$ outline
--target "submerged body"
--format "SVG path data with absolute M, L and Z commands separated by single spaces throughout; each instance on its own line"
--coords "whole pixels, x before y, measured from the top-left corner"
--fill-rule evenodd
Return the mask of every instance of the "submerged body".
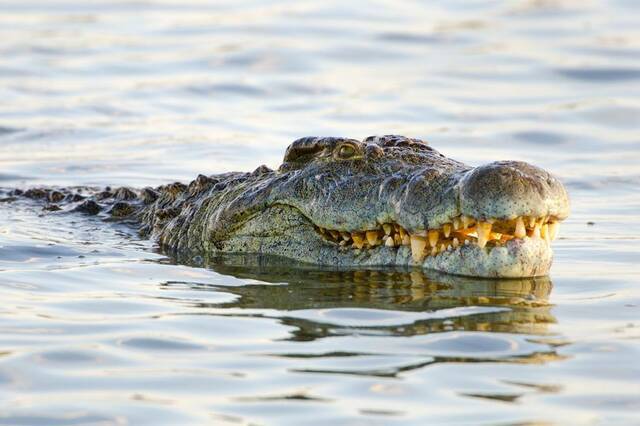
M 206 177 L 201 175 L 188 185 L 178 183 L 138 191 L 126 188 L 92 194 L 87 198 L 73 190 L 32 190 L 31 198 L 45 197 L 69 210 L 77 210 L 129 220 L 139 225 L 141 233 L 156 238 L 165 250 L 204 255 L 227 253 L 255 253 L 281 256 L 302 262 L 348 268 L 367 266 L 408 265 L 461 275 L 488 277 L 522 277 L 547 275 L 552 261 L 551 241 L 555 238 L 559 222 L 569 216 L 568 196 L 562 184 L 548 172 L 523 162 L 497 162 L 473 168 L 444 156 L 423 141 L 397 136 L 368 137 L 363 141 L 340 138 L 302 138 L 290 145 L 278 171 L 262 166 L 250 173 L 228 173 Z

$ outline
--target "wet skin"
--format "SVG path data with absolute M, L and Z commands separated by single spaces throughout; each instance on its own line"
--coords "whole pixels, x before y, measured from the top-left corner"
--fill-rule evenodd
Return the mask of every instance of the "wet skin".
M 443 155 L 422 141 L 398 136 L 368 137 L 363 141 L 341 138 L 302 138 L 289 145 L 278 171 L 262 166 L 250 173 L 235 172 L 209 176 L 200 175 L 188 185 L 178 183 L 139 190 L 124 188 L 99 191 L 85 188 L 35 189 L 8 195 L 24 195 L 49 201 L 46 208 L 54 214 L 69 211 L 79 211 L 127 221 L 139 227 L 141 234 L 154 237 L 167 252 L 209 256 L 225 253 L 250 253 L 280 256 L 300 262 L 346 269 L 379 266 L 410 266 L 469 276 L 507 278 L 548 275 L 552 259 L 551 241 L 557 236 L 558 224 L 569 215 L 568 197 L 564 186 L 550 173 L 524 162 L 500 161 L 473 168 Z

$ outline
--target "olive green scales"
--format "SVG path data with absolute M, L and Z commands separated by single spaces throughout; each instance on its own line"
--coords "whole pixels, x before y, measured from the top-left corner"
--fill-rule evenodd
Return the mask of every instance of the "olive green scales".
M 81 188 L 31 189 L 21 194 L 49 200 L 48 210 L 81 211 L 127 221 L 139 227 L 141 234 L 155 238 L 165 251 L 205 256 L 227 253 L 249 253 L 280 256 L 301 262 L 343 268 L 395 265 L 426 268 L 453 274 L 484 277 L 521 277 L 547 275 L 552 261 L 551 241 L 557 236 L 559 223 L 569 215 L 568 197 L 564 186 L 550 173 L 524 162 L 506 161 L 494 162 L 474 168 L 444 156 L 423 141 L 392 135 L 369 137 L 364 140 L 326 137 L 308 137 L 297 140 L 287 148 L 283 162 L 276 171 L 263 166 L 250 173 L 233 172 L 209 176 L 200 175 L 188 185 L 175 183 L 155 188 L 90 191 Z

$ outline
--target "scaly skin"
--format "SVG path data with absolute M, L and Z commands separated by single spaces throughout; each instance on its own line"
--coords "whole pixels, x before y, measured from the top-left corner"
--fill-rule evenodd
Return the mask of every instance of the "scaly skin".
M 155 237 L 166 251 L 210 256 L 225 253 L 255 253 L 281 256 L 302 262 L 344 268 L 390 265 L 411 265 L 454 274 L 485 277 L 521 277 L 547 275 L 553 255 L 549 243 L 554 224 L 569 216 L 568 195 L 562 184 L 548 172 L 522 162 L 496 162 L 473 168 L 444 156 L 422 141 L 398 136 L 368 137 L 362 142 L 351 139 L 310 137 L 297 140 L 288 147 L 282 165 L 275 171 L 262 166 L 251 173 L 228 173 L 206 177 L 201 175 L 187 186 L 178 183 L 140 191 L 123 188 L 94 194 L 86 200 L 65 202 L 65 209 L 104 214 L 138 223 L 142 234 Z M 493 233 L 487 232 L 489 244 L 480 242 L 484 222 L 493 222 Z M 432 249 L 426 234 L 437 229 L 440 239 Z M 55 190 L 66 200 L 73 196 L 73 190 Z M 527 228 L 517 228 L 517 217 L 523 217 Z M 464 218 L 473 225 L 461 225 Z M 43 196 L 51 198 L 51 189 Z

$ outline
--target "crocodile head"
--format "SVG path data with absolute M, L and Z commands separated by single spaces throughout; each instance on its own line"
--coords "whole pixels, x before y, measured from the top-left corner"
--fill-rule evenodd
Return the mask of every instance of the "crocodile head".
M 510 161 L 495 162 L 474 168 L 446 157 L 422 141 L 396 136 L 368 137 L 363 141 L 340 138 L 302 138 L 288 147 L 282 164 L 277 171 L 263 169 L 250 174 L 229 176 L 223 189 L 212 190 L 175 224 L 165 229 L 163 241 L 170 246 L 177 246 L 186 238 L 189 246 L 207 252 L 249 252 L 278 255 L 304 262 L 348 268 L 385 265 L 411 265 L 454 274 L 485 277 L 519 277 L 547 275 L 552 259 L 551 243 L 558 231 L 558 223 L 567 217 L 569 210 L 568 196 L 563 186 L 552 174 L 526 163 Z

